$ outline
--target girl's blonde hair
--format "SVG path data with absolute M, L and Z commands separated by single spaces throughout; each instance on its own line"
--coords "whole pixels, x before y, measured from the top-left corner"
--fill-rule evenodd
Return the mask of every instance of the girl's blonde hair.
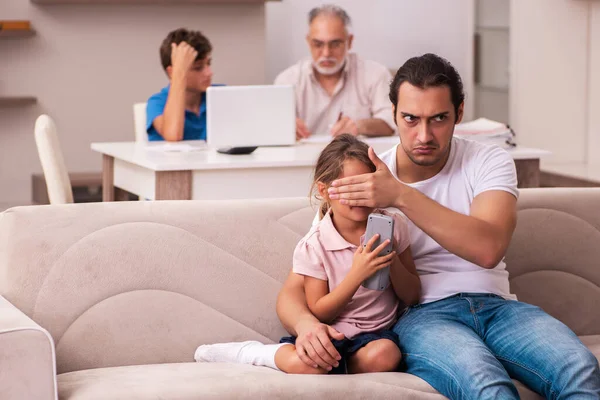
M 342 174 L 344 161 L 348 159 L 354 159 L 365 164 L 373 173 L 377 169 L 368 156 L 368 145 L 350 134 L 343 134 L 338 136 L 329 143 L 321 153 L 316 164 L 312 186 L 311 185 L 310 197 L 315 199 L 320 202 L 319 209 L 319 219 L 323 218 L 330 207 L 329 202 L 325 199 L 321 197 L 318 191 L 318 183 L 320 182 L 328 186 Z

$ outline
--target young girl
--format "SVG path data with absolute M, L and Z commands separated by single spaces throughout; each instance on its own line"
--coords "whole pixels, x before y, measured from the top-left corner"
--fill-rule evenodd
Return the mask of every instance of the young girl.
M 378 256 L 389 241 L 382 242 L 377 248 L 372 248 L 377 236 L 368 241 L 364 247 L 362 242 L 369 214 L 376 211 L 370 208 L 346 206 L 328 198 L 327 189 L 334 180 L 350 176 L 375 172 L 375 167 L 368 156 L 368 146 L 350 134 L 343 134 L 335 138 L 322 152 L 317 162 L 312 190 L 321 201 L 319 212 L 320 220 L 298 244 L 293 255 L 293 271 L 304 276 L 305 293 L 309 309 L 321 322 L 329 324 L 346 337 L 332 342 L 342 357 L 338 367 L 328 371 L 307 365 L 297 356 L 294 337 L 283 337 L 280 344 L 266 345 L 254 341 L 199 346 L 195 354 L 196 361 L 222 362 L 234 362 L 266 366 L 289 373 L 354 373 L 395 371 L 401 359 L 398 336 L 390 330 L 398 317 L 399 298 L 406 305 L 417 303 L 420 293 L 420 282 L 410 250 L 407 222 L 403 216 L 394 215 L 394 251 L 386 256 Z M 371 290 L 362 286 L 362 282 L 379 270 L 390 265 L 390 285 L 383 291 Z

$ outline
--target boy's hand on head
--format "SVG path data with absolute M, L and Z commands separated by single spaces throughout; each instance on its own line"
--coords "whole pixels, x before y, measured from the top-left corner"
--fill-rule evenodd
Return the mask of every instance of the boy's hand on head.
M 394 251 L 384 256 L 378 256 L 390 242 L 387 239 L 374 249 L 373 246 L 380 236 L 377 234 L 372 237 L 363 248 L 360 244 L 354 255 L 350 273 L 355 273 L 361 283 L 378 271 L 390 265 L 397 252 Z
M 352 206 L 358 206 L 376 208 L 386 208 L 394 205 L 400 195 L 399 188 L 401 184 L 392 174 L 386 164 L 377 157 L 372 147 L 369 147 L 369 157 L 376 167 L 376 171 L 372 173 L 358 175 L 336 180 L 332 184 L 328 191 L 330 198 L 334 200 L 340 200 L 341 204 Z
M 198 52 L 191 46 L 186 42 L 180 42 L 179 44 L 171 43 L 171 62 L 173 70 L 173 76 L 186 76 L 188 72 L 198 56 Z

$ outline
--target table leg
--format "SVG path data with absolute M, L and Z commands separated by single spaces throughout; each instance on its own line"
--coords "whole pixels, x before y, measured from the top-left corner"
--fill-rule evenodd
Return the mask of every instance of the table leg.
M 160 171 L 155 173 L 155 200 L 191 200 L 192 175 L 190 170 L 186 171 Z
M 102 183 L 102 197 L 104 202 L 114 201 L 114 157 L 104 154 L 103 157 Z
M 516 169 L 517 173 L 518 187 L 521 188 L 534 188 L 540 186 L 540 159 L 525 159 L 523 160 L 515 160 Z

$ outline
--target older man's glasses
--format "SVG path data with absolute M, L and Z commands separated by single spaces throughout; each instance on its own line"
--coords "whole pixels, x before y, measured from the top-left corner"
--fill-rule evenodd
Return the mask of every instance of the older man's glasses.
M 312 40 L 310 41 L 310 45 L 312 49 L 320 51 L 324 49 L 326 47 L 331 51 L 335 51 L 344 48 L 346 41 L 341 39 L 338 39 L 327 42 L 318 40 Z

